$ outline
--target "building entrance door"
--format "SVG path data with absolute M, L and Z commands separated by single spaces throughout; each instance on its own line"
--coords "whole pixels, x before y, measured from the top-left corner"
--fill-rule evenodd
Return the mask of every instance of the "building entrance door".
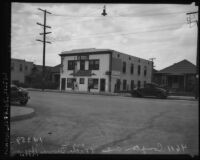
M 65 90 L 66 82 L 66 78 L 62 78 L 61 81 L 61 90 Z
M 100 79 L 100 91 L 103 91 L 104 93 L 105 89 L 105 79 Z

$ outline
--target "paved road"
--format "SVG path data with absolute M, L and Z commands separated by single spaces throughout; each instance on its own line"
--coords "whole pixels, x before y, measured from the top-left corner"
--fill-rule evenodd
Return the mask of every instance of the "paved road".
M 143 154 L 147 153 L 162 154 L 179 154 L 188 153 L 193 155 L 198 153 L 198 101 L 176 100 L 165 100 L 149 98 L 137 98 L 114 96 L 90 95 L 69 94 L 65 93 L 44 92 L 30 91 L 31 98 L 26 107 L 31 107 L 35 109 L 35 116 L 29 119 L 13 122 L 11 122 L 11 153 L 30 151 L 38 153 L 86 153 L 132 153 Z M 25 142 L 21 137 L 25 137 Z M 39 140 L 37 143 L 37 137 Z

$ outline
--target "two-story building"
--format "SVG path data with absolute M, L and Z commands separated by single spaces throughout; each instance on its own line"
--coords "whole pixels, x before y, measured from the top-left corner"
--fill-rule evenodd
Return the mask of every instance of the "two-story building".
M 69 51 L 65 51 L 60 54 L 61 58 L 60 84 L 60 90 L 76 90 L 80 91 L 103 92 L 115 92 L 131 90 L 135 87 L 142 87 L 146 83 L 150 83 L 152 74 L 152 63 L 151 61 L 140 58 L 119 52 L 109 49 L 98 49 L 93 48 L 89 49 L 78 49 Z

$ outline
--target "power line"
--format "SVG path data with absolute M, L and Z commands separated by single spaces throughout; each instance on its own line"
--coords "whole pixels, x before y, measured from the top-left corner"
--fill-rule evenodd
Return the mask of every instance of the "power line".
M 106 35 L 92 36 L 88 37 L 84 37 L 74 38 L 70 39 L 70 41 L 72 40 L 76 40 L 88 38 L 103 38 L 109 36 L 121 36 L 121 35 L 125 36 L 135 34 L 141 33 L 152 32 L 156 32 L 160 31 L 167 30 L 177 29 L 177 26 L 175 29 L 175 25 L 174 27 L 162 28 L 158 29 L 160 28 L 152 28 L 155 30 L 140 31 L 128 33 L 125 33 L 114 35 L 111 33 L 117 33 L 117 32 L 103 33 Z M 57 41 L 67 41 L 63 39 L 60 40 L 54 40 L 54 42 Z M 185 23 L 181 23 L 178 25 L 183 24 L 187 24 Z M 108 35 L 108 34 L 112 34 L 113 35 Z M 90 35 L 94 35 L 96 34 L 92 34 Z M 100 32 L 99 34 L 101 34 Z

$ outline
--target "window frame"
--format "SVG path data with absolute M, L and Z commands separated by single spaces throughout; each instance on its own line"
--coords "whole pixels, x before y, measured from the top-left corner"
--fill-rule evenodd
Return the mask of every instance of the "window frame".
M 68 60 L 68 70 L 74 70 L 75 68 L 75 60 Z
M 130 70 L 131 74 L 134 74 L 134 65 L 135 64 L 131 63 L 131 67 Z
M 90 78 L 88 79 L 88 87 L 90 86 L 90 89 L 98 89 L 99 88 L 99 79 L 98 78 Z M 91 82 L 92 82 L 92 83 Z M 91 84 L 90 84 L 91 83 Z
M 138 75 L 141 75 L 141 65 L 138 65 Z
M 99 68 L 100 64 L 100 60 L 98 59 L 91 59 L 93 60 L 89 60 L 89 70 L 99 70 L 100 66 Z M 97 64 L 97 62 L 98 62 L 98 63 Z
M 24 65 L 20 64 L 19 71 L 22 72 L 23 72 L 23 66 Z
M 79 84 L 85 84 L 85 78 L 80 78 L 79 80 Z
M 123 90 L 127 90 L 127 80 L 125 78 L 123 81 Z
M 125 73 L 126 73 L 126 63 L 127 62 L 123 61 L 122 72 Z

